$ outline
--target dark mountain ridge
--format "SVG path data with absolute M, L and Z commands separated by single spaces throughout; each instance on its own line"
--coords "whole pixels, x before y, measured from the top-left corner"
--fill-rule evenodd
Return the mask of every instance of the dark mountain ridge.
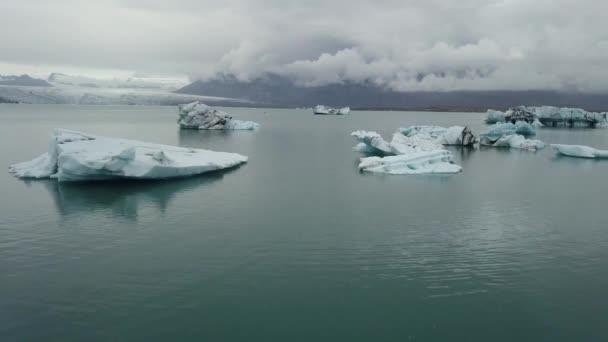
M 337 107 L 348 106 L 356 109 L 399 110 L 484 111 L 488 109 L 504 109 L 520 105 L 532 106 L 549 105 L 561 107 L 578 107 L 591 111 L 608 111 L 608 94 L 598 94 L 534 90 L 526 91 L 462 91 L 432 92 L 428 91 L 400 92 L 381 87 L 371 83 L 344 83 L 310 87 L 299 86 L 284 77 L 273 75 L 268 75 L 250 82 L 242 82 L 231 76 L 227 76 L 207 81 L 196 81 L 176 91 L 183 94 L 200 95 L 236 98 L 257 102 L 262 105 L 273 107 L 310 107 L 321 104 Z

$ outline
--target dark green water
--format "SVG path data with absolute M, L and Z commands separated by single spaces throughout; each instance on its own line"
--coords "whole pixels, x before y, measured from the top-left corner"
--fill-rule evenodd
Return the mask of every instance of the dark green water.
M 239 153 L 250 156 L 250 163 L 232 171 L 176 181 L 90 184 L 58 184 L 52 181 L 22 181 L 0 171 L 0 341 L 587 341 L 608 341 L 608 181 L 608 162 L 559 158 L 549 149 L 535 153 L 494 149 L 451 149 L 465 172 L 452 176 L 385 176 L 359 173 L 350 132 L 357 129 L 377 130 L 387 137 L 399 127 L 415 124 L 469 124 L 477 134 L 484 129 L 483 114 L 382 112 L 354 112 L 348 117 L 315 116 L 300 110 L 228 109 L 237 117 L 261 122 L 262 126 L 257 132 L 215 132 L 179 131 L 173 107 L 125 107 L 0 105 L 0 166 L 29 159 L 45 151 L 50 130 L 57 126 L 98 134 Z M 547 143 L 577 143 L 608 149 L 608 130 L 545 129 L 537 137 Z

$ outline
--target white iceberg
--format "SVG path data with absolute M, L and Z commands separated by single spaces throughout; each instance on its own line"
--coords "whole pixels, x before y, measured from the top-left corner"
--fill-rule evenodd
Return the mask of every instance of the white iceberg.
M 420 174 L 457 173 L 462 170 L 461 166 L 454 164 L 452 160 L 452 154 L 446 150 L 435 150 L 433 151 L 423 151 L 394 156 L 380 157 L 368 157 L 360 159 L 359 169 L 368 172 L 392 174 Z
M 51 139 L 48 152 L 30 161 L 11 165 L 8 170 L 20 178 L 54 178 L 60 181 L 77 181 L 126 179 L 163 179 L 196 175 L 202 173 L 234 167 L 247 161 L 247 157 L 238 154 L 186 148 L 92 135 L 63 129 L 56 129 Z
M 434 126 L 416 126 L 416 129 L 404 130 L 407 135 L 400 132 L 395 133 L 391 141 L 387 142 L 377 132 L 359 131 L 351 133 L 359 142 L 354 149 L 363 153 L 377 155 L 372 157 L 365 157 L 360 159 L 359 170 L 369 172 L 397 174 L 457 173 L 461 171 L 461 167 L 454 164 L 451 152 L 444 149 L 440 142 L 445 135 L 446 129 Z M 460 129 L 459 134 L 464 130 Z
M 481 136 L 480 145 L 488 146 L 493 147 L 501 147 L 522 149 L 526 150 L 533 151 L 544 148 L 545 144 L 539 140 L 526 139 L 523 135 L 513 134 L 511 135 L 506 135 L 498 137 Z
M 318 105 L 313 110 L 314 114 L 325 115 L 346 115 L 350 113 L 350 108 L 348 107 L 339 108 L 339 109 L 326 106 L 322 105 Z
M 608 127 L 608 113 L 589 112 L 578 108 L 562 108 L 550 106 L 532 107 L 519 106 L 510 109 L 505 112 L 490 110 L 487 111 L 487 115 L 486 122 L 490 123 L 503 122 L 513 122 L 524 121 L 538 127 L 542 125 L 546 126 L 593 127 Z
M 481 134 L 480 136 L 496 137 L 500 137 L 506 135 L 510 135 L 517 134 L 525 136 L 532 136 L 536 135 L 536 131 L 534 127 L 530 124 L 526 122 L 522 121 L 518 121 L 514 124 L 510 122 L 504 123 L 499 122 L 489 127 L 487 131 Z
M 260 124 L 250 121 L 246 121 L 236 120 L 226 113 L 206 105 L 198 101 L 180 105 L 178 107 L 178 122 L 181 128 L 205 130 L 252 130 L 258 128 Z
M 556 144 L 552 144 L 551 147 L 557 151 L 561 155 L 573 157 L 584 158 L 598 158 L 596 159 L 604 158 L 608 158 L 608 150 L 599 150 L 588 146 L 580 145 L 572 145 Z
M 408 128 L 400 128 L 399 130 L 401 134 L 408 137 L 412 137 L 416 136 L 420 139 L 431 141 L 441 145 L 447 145 L 470 146 L 474 145 L 477 141 L 477 139 L 468 127 L 454 126 L 447 128 L 439 126 L 412 126 Z

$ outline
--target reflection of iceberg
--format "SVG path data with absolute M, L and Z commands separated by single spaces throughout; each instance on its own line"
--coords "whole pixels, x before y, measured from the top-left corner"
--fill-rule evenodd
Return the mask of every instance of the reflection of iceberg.
M 541 125 L 550 126 L 567 126 L 572 127 L 576 126 L 591 127 L 608 126 L 608 113 L 604 113 L 588 112 L 582 109 L 574 108 L 561 108 L 549 106 L 535 107 L 529 107 L 522 106 L 512 108 L 504 112 L 492 110 L 488 110 L 486 122 L 490 123 L 503 122 L 509 122 L 514 123 L 520 121 L 526 122 L 537 126 Z
M 260 127 L 258 123 L 233 119 L 230 115 L 197 101 L 192 103 L 184 104 L 178 106 L 178 122 L 181 128 L 197 129 L 204 130 L 251 130 Z
M 339 108 L 334 108 L 322 105 L 318 105 L 313 109 L 314 114 L 323 115 L 346 115 L 350 113 L 350 108 L 348 107 Z
M 461 167 L 454 164 L 451 152 L 444 149 L 442 145 L 470 145 L 475 143 L 476 139 L 467 128 L 457 126 L 449 128 L 434 126 L 412 126 L 394 134 L 392 139 L 389 143 L 376 132 L 360 131 L 353 132 L 351 135 L 359 141 L 354 150 L 367 154 L 376 156 L 360 158 L 359 169 L 364 171 L 391 174 L 414 174 L 437 173 L 456 173 L 461 171 Z
M 65 183 L 46 180 L 31 183 L 32 186 L 44 185 L 53 199 L 61 216 L 85 213 L 89 214 L 96 213 L 104 216 L 111 215 L 111 217 L 124 217 L 130 220 L 135 220 L 142 215 L 147 216 L 167 212 L 171 202 L 190 192 L 196 191 L 204 187 L 211 186 L 230 174 L 233 170 L 218 172 L 212 172 L 193 177 L 168 180 L 164 182 L 149 181 L 131 182 L 124 181 L 82 184 L 69 182 Z M 202 196 L 199 200 L 199 206 L 206 200 Z
M 588 146 L 580 145 L 570 145 L 556 144 L 552 144 L 551 147 L 557 151 L 561 155 L 573 157 L 584 158 L 599 159 L 608 158 L 608 150 L 599 150 Z
M 90 135 L 74 131 L 57 129 L 53 134 L 48 152 L 30 161 L 12 165 L 9 170 L 19 178 L 56 178 L 60 181 L 102 180 L 127 178 L 146 179 L 162 179 L 189 176 L 236 166 L 247 161 L 247 157 L 238 154 L 186 148 Z

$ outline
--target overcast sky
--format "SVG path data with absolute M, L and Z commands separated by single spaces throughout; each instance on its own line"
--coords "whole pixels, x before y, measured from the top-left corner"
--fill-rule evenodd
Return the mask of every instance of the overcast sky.
M 187 75 L 192 79 L 212 77 L 219 73 L 233 74 L 243 80 L 249 80 L 268 72 L 283 74 L 304 85 L 317 85 L 346 81 L 370 81 L 399 90 L 512 89 L 553 89 L 598 92 L 608 91 L 608 1 L 602 0 L 312 0 L 221 0 L 0 0 L 0 74 L 61 72 L 113 76 L 122 76 L 134 73 L 152 75 Z

